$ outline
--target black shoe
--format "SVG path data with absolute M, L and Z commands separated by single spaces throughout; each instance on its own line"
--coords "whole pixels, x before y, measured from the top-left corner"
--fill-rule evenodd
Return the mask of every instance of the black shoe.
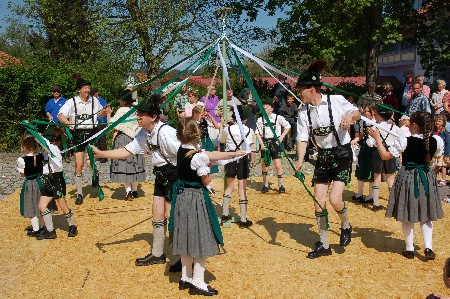
M 179 290 L 184 290 L 190 288 L 191 285 L 193 285 L 189 282 L 184 281 L 180 279 L 179 284 Z
M 322 242 L 319 241 L 315 243 L 315 248 L 313 251 L 308 253 L 307 257 L 311 259 L 317 258 L 323 256 L 328 256 L 332 254 L 331 247 L 330 247 L 327 249 L 324 248 Z
M 429 260 L 434 260 L 436 256 L 436 255 L 433 251 L 432 249 L 426 248 L 424 252 L 425 258 Z
M 49 239 L 56 239 L 57 235 L 56 236 L 56 231 L 54 230 L 50 232 L 46 229 L 44 229 L 40 234 L 36 235 L 36 239 L 38 240 Z
M 404 249 L 401 254 L 405 257 L 409 259 L 414 259 L 414 251 L 409 251 L 405 249 Z
M 245 222 L 243 222 L 241 221 L 239 225 L 240 228 L 247 228 L 251 226 L 252 226 L 253 222 L 252 224 L 252 221 L 247 219 Z
M 175 264 L 171 265 L 170 264 L 169 271 L 170 272 L 181 272 L 182 270 L 182 266 L 181 259 L 179 259 Z M 180 282 L 181 284 L 181 279 Z
M 264 186 L 263 187 L 261 191 L 261 193 L 264 193 L 262 194 L 269 192 L 269 191 L 268 187 Z
M 69 228 L 68 233 L 68 237 L 74 237 L 78 234 L 77 227 L 76 225 L 70 225 Z
M 285 186 L 280 186 L 279 189 L 278 193 L 279 191 L 280 195 L 281 193 L 285 193 L 286 191 L 284 187 Z
M 133 198 L 137 199 L 138 197 L 139 199 L 138 191 L 132 191 Z
M 192 283 L 189 289 L 189 294 L 192 295 L 196 295 L 211 296 L 219 294 L 217 293 L 219 292 L 208 285 L 207 288 L 207 290 L 204 290 L 195 286 Z
M 80 205 L 83 204 L 83 196 L 82 194 L 78 194 L 76 199 L 75 202 L 76 205 Z
M 379 211 L 384 209 L 385 208 L 381 205 L 375 205 L 372 207 L 372 211 Z
M 129 191 L 126 196 L 125 200 L 128 201 L 132 201 L 133 197 L 134 199 L 133 192 L 131 191 Z
M 32 227 L 31 230 L 27 230 L 27 236 L 31 237 L 35 237 L 41 233 L 45 230 L 45 226 L 41 226 L 43 227 L 40 227 L 38 231 L 33 231 Z
M 351 242 L 351 238 L 352 226 L 348 227 L 350 228 L 344 229 L 341 228 L 340 242 L 340 246 L 346 246 Z
M 363 198 L 360 200 L 360 203 L 364 204 L 373 203 L 373 198 L 365 200 L 367 199 Z
M 146 266 L 156 264 L 162 264 L 166 263 L 166 259 L 165 254 L 163 254 L 159 257 L 154 256 L 151 252 L 150 254 L 149 254 L 143 258 L 137 258 L 135 262 L 135 265 L 138 266 Z
M 358 201 L 360 202 L 364 200 L 364 197 L 362 196 L 358 196 L 358 198 L 355 194 L 354 196 L 352 196 L 351 200 L 354 201 Z
M 229 215 L 222 215 L 221 218 L 221 222 L 224 223 L 231 220 L 233 218 Z
M 30 225 L 31 226 L 27 226 L 25 229 L 25 230 L 27 233 L 28 235 L 28 232 L 32 232 L 33 231 L 33 227 Z
M 108 161 L 108 159 L 106 158 L 101 158 L 99 159 L 100 163 L 107 163 Z

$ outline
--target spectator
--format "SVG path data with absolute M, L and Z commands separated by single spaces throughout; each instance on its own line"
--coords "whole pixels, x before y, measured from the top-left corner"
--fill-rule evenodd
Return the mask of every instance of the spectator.
M 208 91 L 207 95 L 206 95 L 201 98 L 201 101 L 204 105 L 207 113 L 213 118 L 215 122 L 220 123 L 220 117 L 215 115 L 214 111 L 218 104 L 220 100 L 216 94 L 216 89 L 214 86 L 210 86 L 209 88 L 208 86 Z M 208 121 L 208 133 L 211 140 L 215 147 L 219 146 L 219 140 L 218 142 L 219 133 L 219 129 L 217 129 L 213 126 L 211 122 Z
M 394 108 L 392 109 L 398 110 L 399 108 L 399 101 L 397 96 L 393 91 L 392 93 L 393 88 L 392 84 L 389 82 L 385 82 L 383 85 L 384 92 L 382 98 L 384 104 L 389 104 Z M 399 115 L 397 114 L 399 113 L 394 113 L 394 116 L 395 120 L 398 120 Z
M 437 86 L 438 90 L 432 94 L 431 100 L 431 104 L 432 104 L 435 110 L 435 114 L 440 114 L 444 109 L 443 99 L 444 95 L 448 92 L 445 88 L 447 83 L 443 80 L 437 80 Z
M 198 93 L 195 91 L 193 90 L 188 92 L 189 104 L 188 102 L 185 106 L 185 117 L 192 117 L 192 111 L 195 106 L 200 105 L 204 106 L 204 104 L 198 100 Z
M 99 96 L 99 92 L 96 88 L 92 88 L 90 92 L 90 95 L 94 97 L 99 98 L 98 99 L 100 103 L 104 108 L 108 106 L 108 104 L 105 99 Z M 110 114 L 106 114 L 106 115 L 102 117 L 98 117 L 98 129 L 99 131 L 106 127 L 107 123 L 111 116 Z M 105 135 L 98 140 L 98 148 L 101 150 L 107 150 L 106 135 Z M 100 163 L 105 163 L 109 160 L 105 158 L 101 158 L 100 160 L 99 158 Z
M 185 107 L 188 102 L 189 104 L 189 99 L 187 94 L 186 93 L 187 89 L 187 85 L 185 83 L 181 89 L 179 93 L 175 96 L 174 105 L 175 108 L 178 116 L 180 118 L 185 118 Z
M 429 113 L 431 113 L 431 111 L 430 104 L 428 100 L 422 93 L 421 83 L 416 82 L 412 84 L 413 92 L 411 99 L 410 97 L 410 99 L 406 108 L 406 113 L 410 115 L 415 112 L 418 111 L 425 111 Z
M 412 89 L 412 85 L 414 80 L 414 73 L 407 73 L 405 77 L 405 83 L 403 92 L 402 96 L 402 100 L 400 112 L 401 111 L 403 112 L 406 111 L 406 107 L 407 107 L 413 93 Z
M 424 76 L 420 75 L 416 76 L 416 82 L 420 83 L 422 87 L 422 92 L 424 96 L 428 99 L 430 98 L 430 87 L 428 85 L 424 84 Z
M 65 98 L 61 96 L 61 92 L 59 86 L 54 86 L 52 89 L 52 98 L 47 102 L 45 110 L 46 110 L 46 115 L 49 121 L 49 122 L 53 122 L 57 124 L 61 124 L 58 118 L 58 114 L 61 107 L 65 104 L 66 100 Z M 55 131 L 56 135 L 61 135 L 62 146 L 63 150 L 68 148 L 68 139 L 61 127 L 56 127 Z M 63 154 L 67 163 L 71 162 L 70 161 L 70 153 L 67 152 Z
M 374 82 L 369 82 L 367 85 L 368 90 L 360 98 L 358 102 L 358 107 L 360 110 L 360 112 L 362 112 L 366 106 L 371 104 L 373 102 L 378 103 L 382 103 L 382 98 L 379 94 L 375 93 L 376 83 Z
M 219 116 L 224 123 L 227 124 L 232 122 L 232 115 L 234 112 L 232 101 L 233 99 L 237 106 L 241 105 L 241 103 L 237 98 L 233 96 L 233 92 L 230 88 L 227 91 L 227 98 L 226 105 L 228 109 L 227 110 L 226 120 L 223 119 L 223 105 L 224 107 L 223 99 L 220 100 L 214 111 L 216 116 Z
M 280 110 L 281 114 L 291 126 L 291 132 L 289 132 L 287 137 L 285 138 L 284 143 L 287 151 L 291 151 L 293 148 L 295 143 L 296 137 L 296 129 L 297 117 L 298 109 L 297 104 L 294 103 L 294 97 L 290 94 L 288 94 L 285 103 L 281 104 Z
M 280 114 L 280 109 L 282 104 L 286 102 L 286 98 L 289 93 L 288 90 L 292 90 L 290 84 L 286 82 L 287 78 L 287 77 L 279 73 L 278 78 L 278 79 L 281 83 L 277 82 L 273 87 L 271 91 L 271 96 L 276 106 L 275 107 L 275 112 L 276 114 Z
M 447 91 L 444 95 L 442 99 L 443 104 L 444 108 L 444 110 L 450 112 L 450 91 Z

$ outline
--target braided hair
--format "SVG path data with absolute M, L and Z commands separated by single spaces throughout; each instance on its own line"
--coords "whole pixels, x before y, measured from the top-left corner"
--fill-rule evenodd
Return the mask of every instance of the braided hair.
M 426 155 L 425 159 L 426 163 L 429 163 L 431 159 L 429 151 L 429 141 L 433 128 L 434 125 L 433 120 L 431 116 L 428 112 L 424 111 L 415 111 L 410 117 L 410 121 L 411 123 L 415 123 L 419 128 L 421 134 L 422 133 L 423 134 L 423 138 L 426 150 Z
M 196 120 L 192 117 L 187 117 L 189 118 L 180 119 L 177 125 L 176 132 L 178 140 L 182 143 L 185 144 L 196 142 L 198 143 L 201 135 L 200 129 L 198 125 Z M 191 157 L 198 151 L 196 150 L 192 150 L 185 154 L 186 157 Z

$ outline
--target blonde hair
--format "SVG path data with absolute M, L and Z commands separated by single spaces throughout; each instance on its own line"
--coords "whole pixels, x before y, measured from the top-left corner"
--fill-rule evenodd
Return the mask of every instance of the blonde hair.
M 206 108 L 202 105 L 198 105 L 196 106 L 192 109 L 192 113 L 193 115 L 197 114 L 201 114 L 205 109 Z
M 435 116 L 434 122 L 436 123 L 437 120 L 442 120 L 443 124 L 441 128 L 437 128 L 435 123 L 435 128 L 440 130 L 442 131 L 446 131 L 446 117 L 444 115 L 440 114 L 439 114 Z
M 21 149 L 24 154 L 26 151 L 30 151 L 33 153 L 34 159 L 34 160 L 33 164 L 35 168 L 37 166 L 36 155 L 37 150 L 38 152 L 39 145 L 35 138 L 30 134 L 25 134 L 21 139 Z

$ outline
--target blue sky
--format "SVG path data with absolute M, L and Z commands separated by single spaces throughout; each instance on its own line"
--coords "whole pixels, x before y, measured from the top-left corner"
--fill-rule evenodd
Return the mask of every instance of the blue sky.
M 270 17 L 265 13 L 259 13 L 257 20 L 253 24 L 256 26 L 260 26 L 266 28 L 271 28 L 275 27 L 278 18 L 286 16 L 283 12 L 279 12 L 274 16 Z M 7 24 L 5 19 L 14 15 L 9 11 L 8 7 L 8 3 L 10 2 L 15 4 L 19 4 L 23 3 L 23 0 L 14 0 L 10 1 L 4 0 L 0 0 L 0 32 L 2 32 Z M 267 44 L 261 43 L 256 45 L 248 48 L 247 50 L 253 53 L 257 53 Z M 173 61 L 173 58 L 168 59 Z M 171 61 L 168 62 L 171 63 Z

